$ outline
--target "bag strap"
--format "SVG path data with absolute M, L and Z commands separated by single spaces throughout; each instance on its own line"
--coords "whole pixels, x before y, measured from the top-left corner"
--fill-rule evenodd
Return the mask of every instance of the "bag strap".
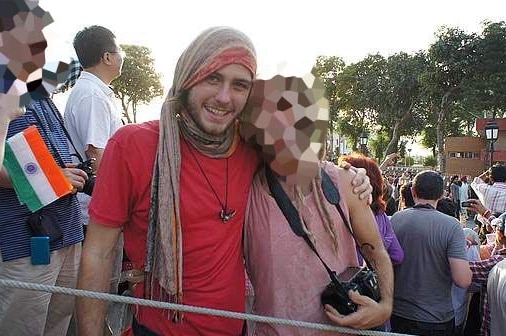
M 336 272 L 331 270 L 321 257 L 307 234 L 303 229 L 299 214 L 297 210 L 282 188 L 274 174 L 267 164 L 265 167 L 265 172 L 269 188 L 278 206 L 286 218 L 293 232 L 298 236 L 303 238 L 322 263 L 332 280 L 337 279 Z
M 26 107 L 27 110 L 31 110 L 32 111 L 34 116 L 37 121 L 37 124 L 40 125 L 40 129 L 44 134 L 46 139 L 49 143 L 50 146 L 53 153 L 53 156 L 60 166 L 62 169 L 66 166 L 64 161 L 55 145 L 51 139 L 51 138 L 47 132 L 46 128 L 43 123 L 39 115 L 38 114 L 38 110 L 36 106 L 32 104 L 32 105 Z M 33 104 L 39 104 L 39 108 L 42 109 L 44 108 L 38 101 Z M 46 119 L 46 124 L 48 125 L 49 123 Z
M 52 108 L 50 109 L 51 111 L 58 121 L 68 140 L 75 152 L 75 154 L 70 154 L 76 156 L 80 162 L 84 162 L 83 158 L 82 157 L 79 153 L 74 144 L 71 138 L 69 133 L 64 124 L 63 119 L 60 113 L 55 111 L 57 111 L 57 109 L 52 100 L 47 100 L 49 104 L 50 104 Z

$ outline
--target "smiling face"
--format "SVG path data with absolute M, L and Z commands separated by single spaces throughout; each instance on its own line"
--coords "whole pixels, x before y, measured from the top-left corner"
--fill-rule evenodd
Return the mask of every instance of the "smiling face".
M 187 108 L 190 115 L 201 130 L 212 135 L 219 135 L 224 133 L 244 108 L 251 88 L 252 76 L 250 72 L 246 67 L 236 64 L 230 64 L 216 71 L 203 80 L 194 85 L 189 91 L 187 101 Z

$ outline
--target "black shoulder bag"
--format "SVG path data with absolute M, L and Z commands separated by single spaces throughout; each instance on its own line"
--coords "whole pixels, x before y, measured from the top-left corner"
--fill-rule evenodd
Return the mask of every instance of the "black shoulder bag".
M 292 230 L 297 236 L 302 237 L 321 262 L 329 275 L 330 281 L 321 295 L 321 301 L 323 305 L 329 304 L 339 311 L 342 315 L 347 315 L 356 311 L 358 307 L 348 296 L 348 290 L 356 290 L 361 294 L 369 297 L 378 302 L 381 299 L 377 277 L 368 260 L 358 248 L 359 252 L 369 267 L 349 267 L 343 272 L 339 274 L 331 270 L 318 253 L 314 245 L 304 230 L 297 210 L 289 198 L 284 191 L 279 182 L 270 168 L 266 165 L 265 170 L 266 176 L 270 191 L 274 197 L 280 209 L 286 218 Z M 355 237 L 351 229 L 351 226 L 339 203 L 340 199 L 340 195 L 338 190 L 325 171 L 321 168 L 322 180 L 322 189 L 328 202 L 336 206 L 337 210 L 356 243 Z

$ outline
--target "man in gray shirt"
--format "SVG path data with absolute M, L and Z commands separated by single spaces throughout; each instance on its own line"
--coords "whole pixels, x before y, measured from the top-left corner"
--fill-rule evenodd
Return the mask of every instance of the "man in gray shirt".
M 454 218 L 439 212 L 435 209 L 438 201 L 443 195 L 443 179 L 439 174 L 433 171 L 422 171 L 414 177 L 412 191 L 415 202 L 415 206 L 397 213 L 391 219 L 394 230 L 406 254 L 403 263 L 394 267 L 394 303 L 391 321 L 393 332 L 421 335 L 452 335 L 454 326 L 454 313 L 451 296 L 452 283 L 461 288 L 466 288 L 470 285 L 472 276 L 467 258 L 464 233 L 458 221 Z

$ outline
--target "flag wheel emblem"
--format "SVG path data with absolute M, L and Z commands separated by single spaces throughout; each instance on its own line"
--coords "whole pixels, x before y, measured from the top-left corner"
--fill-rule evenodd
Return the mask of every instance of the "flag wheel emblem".
M 30 162 L 26 164 L 25 163 L 24 170 L 26 173 L 31 175 L 37 173 L 38 169 L 37 165 L 34 162 Z

